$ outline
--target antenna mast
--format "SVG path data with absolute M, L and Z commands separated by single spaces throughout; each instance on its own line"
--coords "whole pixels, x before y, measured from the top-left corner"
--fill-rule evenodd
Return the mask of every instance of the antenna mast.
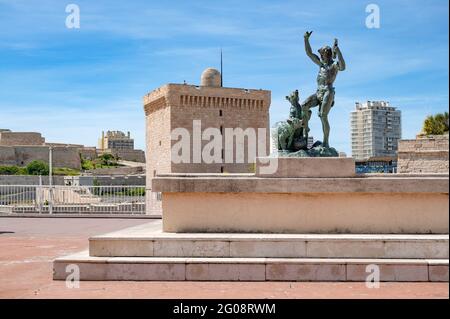
M 222 49 L 221 47 L 220 54 L 220 66 L 221 82 L 221 87 L 223 87 L 223 60 Z

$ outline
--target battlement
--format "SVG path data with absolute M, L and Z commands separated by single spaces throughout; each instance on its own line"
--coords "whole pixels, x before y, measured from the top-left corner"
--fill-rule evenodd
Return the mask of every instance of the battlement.
M 267 111 L 271 102 L 271 92 L 267 90 L 263 90 L 236 88 L 201 86 L 182 84 L 167 84 L 144 96 L 144 107 L 146 114 L 168 106 L 192 107 L 211 108 L 232 108 L 240 110 L 242 109 L 260 111 Z

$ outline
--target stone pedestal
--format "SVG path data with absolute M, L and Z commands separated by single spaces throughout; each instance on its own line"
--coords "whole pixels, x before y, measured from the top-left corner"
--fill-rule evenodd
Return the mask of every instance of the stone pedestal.
M 256 158 L 256 176 L 261 177 L 284 178 L 284 177 L 297 178 L 320 177 L 328 178 L 351 177 L 355 177 L 355 160 L 351 158 L 328 157 L 316 158 L 311 157 L 307 158 L 296 158 L 282 157 L 278 158 L 265 157 L 261 158 Z M 269 167 L 276 167 L 275 171 L 271 174 Z
M 411 234 L 448 233 L 449 212 L 448 203 L 448 175 L 435 175 L 431 177 L 415 175 L 389 174 L 373 175 L 356 175 L 353 158 L 257 158 L 256 175 L 212 175 L 166 174 L 153 179 L 153 189 L 163 193 L 163 230 L 169 232 L 219 232 L 232 233 L 237 232 L 260 233 L 324 233 Z
M 91 238 L 88 251 L 57 259 L 54 263 L 54 279 L 65 280 L 67 276 L 66 267 L 75 263 L 80 269 L 80 280 L 87 280 L 204 281 L 365 281 L 367 276 L 366 268 L 370 263 L 380 266 L 380 281 L 448 281 L 448 235 L 360 235 L 338 234 L 327 235 L 311 234 L 286 235 L 282 234 L 237 234 L 173 233 L 161 232 L 160 225 L 145 224 L 112 233 Z
M 448 281 L 448 215 L 448 175 L 412 175 L 400 174 L 354 175 L 354 160 L 346 158 L 289 158 L 278 160 L 276 170 L 269 174 L 266 166 L 275 164 L 258 158 L 255 174 L 170 174 L 157 176 L 152 183 L 153 190 L 162 192 L 163 216 L 162 224 L 147 224 L 91 238 L 88 251 L 54 260 L 54 278 L 60 280 L 66 279 L 66 265 L 77 264 L 80 268 L 81 280 L 107 280 L 274 281 L 365 281 L 367 277 L 366 266 L 376 264 L 380 268 L 380 281 Z

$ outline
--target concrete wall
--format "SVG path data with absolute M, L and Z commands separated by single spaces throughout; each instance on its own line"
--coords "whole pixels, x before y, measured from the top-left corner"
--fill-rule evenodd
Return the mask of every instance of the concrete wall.
M 138 186 L 145 186 L 145 175 L 129 175 L 127 176 L 98 176 L 92 177 L 97 181 L 97 185 L 102 186 L 112 186 L 116 185 L 119 186 L 123 185 Z
M 420 137 L 414 140 L 399 140 L 398 163 L 398 173 L 449 173 L 449 136 L 447 135 Z

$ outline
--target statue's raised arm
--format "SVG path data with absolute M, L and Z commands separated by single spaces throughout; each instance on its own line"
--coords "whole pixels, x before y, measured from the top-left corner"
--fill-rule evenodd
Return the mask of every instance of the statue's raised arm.
M 309 39 L 313 31 L 308 32 L 307 30 L 304 35 L 305 49 L 307 56 L 316 64 L 320 66 L 321 64 L 320 59 L 317 55 L 312 52 L 311 46 L 309 42 Z
M 338 45 L 338 41 L 336 38 L 334 41 L 333 50 L 333 54 L 336 55 L 337 55 L 337 63 L 339 71 L 344 71 L 346 67 L 345 61 Z

